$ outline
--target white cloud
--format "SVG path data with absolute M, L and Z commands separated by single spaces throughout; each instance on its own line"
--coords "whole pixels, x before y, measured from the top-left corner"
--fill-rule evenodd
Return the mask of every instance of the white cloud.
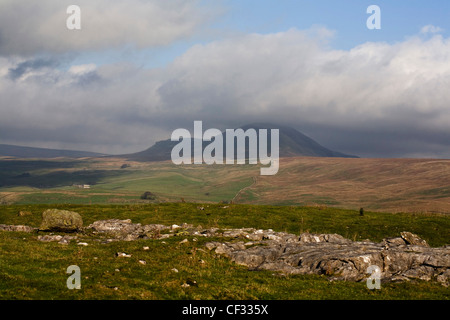
M 265 35 L 256 34 L 194 47 L 176 61 L 170 68 L 174 80 L 162 86 L 161 96 L 168 106 L 173 106 L 176 98 L 183 96 L 184 110 L 188 107 L 198 111 L 213 108 L 213 104 L 220 104 L 224 107 L 218 111 L 224 116 L 228 113 L 248 114 L 273 113 L 290 118 L 294 116 L 307 118 L 318 123 L 340 121 L 345 123 L 352 122 L 355 118 L 367 120 L 386 116 L 400 106 L 426 113 L 439 112 L 448 113 L 446 101 L 450 95 L 444 83 L 450 80 L 450 42 L 438 36 L 426 41 L 414 38 L 398 44 L 366 43 L 346 52 L 322 48 L 315 39 L 308 38 L 304 32 L 293 29 L 287 32 Z
M 66 21 L 69 16 L 66 12 L 67 7 L 73 3 L 68 0 L 55 1 L 51 0 L 30 1 L 26 0 L 2 0 L 0 4 L 0 55 L 32 55 L 36 53 L 62 53 L 74 51 L 100 50 L 128 45 L 135 46 L 139 48 L 167 45 L 174 41 L 191 36 L 198 28 L 218 12 L 211 6 L 199 5 L 200 1 L 166 0 L 134 0 L 122 1 L 100 0 L 93 1 L 87 0 L 80 0 L 76 1 L 81 10 L 81 30 L 67 30 Z
M 444 31 L 443 29 L 437 26 L 431 25 L 427 25 L 423 27 L 422 27 L 420 32 L 421 34 L 425 34 L 432 33 L 430 34 L 440 33 Z
M 84 64 L 82 65 L 75 65 L 70 67 L 69 72 L 75 75 L 80 75 L 95 71 L 97 67 L 95 64 Z

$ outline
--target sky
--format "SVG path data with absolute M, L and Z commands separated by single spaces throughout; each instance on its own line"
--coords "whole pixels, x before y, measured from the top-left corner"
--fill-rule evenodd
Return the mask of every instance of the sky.
M 157 141 L 168 139 L 173 130 L 183 127 L 193 132 L 193 121 L 202 120 L 204 128 L 234 128 L 257 122 L 267 122 L 291 126 L 331 149 L 364 157 L 401 157 L 450 158 L 450 1 L 427 1 L 407 0 L 385 1 L 345 0 L 341 1 L 323 0 L 218 0 L 214 1 L 148 0 L 40 0 L 0 0 L 0 143 L 39 147 L 93 151 L 111 154 L 121 154 L 144 150 Z M 69 30 L 66 23 L 72 14 L 66 10 L 72 3 L 80 7 L 80 30 Z M 366 23 L 373 13 L 366 10 L 371 4 L 380 7 L 380 29 L 369 29 Z

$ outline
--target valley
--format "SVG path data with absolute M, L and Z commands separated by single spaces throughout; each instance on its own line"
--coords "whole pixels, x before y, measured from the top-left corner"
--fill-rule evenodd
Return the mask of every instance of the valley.
M 228 203 L 315 206 L 332 207 L 357 210 L 361 208 L 374 211 L 424 213 L 450 213 L 450 160 L 420 159 L 375 159 L 308 157 L 289 157 L 280 159 L 280 171 L 274 176 L 260 176 L 260 165 L 175 165 L 170 161 L 137 162 L 116 158 L 61 159 L 45 161 L 18 159 L 0 160 L 0 201 L 5 204 L 60 203 L 99 204 L 161 203 L 165 202 Z M 156 194 L 156 200 L 143 200 L 139 197 L 146 191 Z M 78 189 L 77 184 L 88 184 L 90 189 Z

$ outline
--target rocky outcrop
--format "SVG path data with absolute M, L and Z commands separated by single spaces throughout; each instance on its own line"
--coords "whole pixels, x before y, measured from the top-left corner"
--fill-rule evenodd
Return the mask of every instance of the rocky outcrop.
M 145 225 L 132 223 L 130 219 L 123 220 L 115 219 L 110 219 L 108 220 L 103 220 L 97 221 L 88 226 L 86 229 L 92 229 L 96 233 L 104 233 L 114 238 L 115 240 L 130 241 L 136 240 L 142 238 L 159 238 L 160 231 L 171 228 L 166 226 L 157 224 Z
M 369 267 L 376 266 L 381 270 L 380 279 L 384 281 L 397 281 L 413 279 L 430 280 L 437 280 L 448 287 L 450 272 L 450 248 L 446 246 L 439 248 L 430 248 L 426 241 L 416 235 L 409 232 L 402 232 L 399 238 L 387 238 L 378 243 L 370 241 L 352 241 L 337 234 L 320 234 L 304 233 L 297 235 L 270 230 L 259 230 L 251 228 L 233 229 L 226 229 L 194 227 L 188 224 L 167 226 L 161 225 L 148 225 L 134 224 L 129 220 L 105 220 L 95 222 L 88 227 L 98 232 L 102 232 L 121 240 L 129 241 L 144 238 L 161 239 L 177 235 L 203 237 L 226 238 L 227 242 L 219 241 L 206 242 L 206 248 L 229 258 L 236 263 L 247 267 L 251 270 L 268 270 L 280 272 L 287 274 L 321 274 L 329 276 L 330 280 L 337 280 L 360 281 L 367 279 L 369 275 L 367 271 Z M 161 234 L 164 229 L 167 233 Z
M 435 248 L 430 247 L 425 240 L 409 232 L 402 232 L 399 237 L 387 238 L 378 243 L 369 240 L 359 241 L 352 241 L 337 234 L 323 234 L 303 233 L 299 235 L 251 228 L 233 229 L 204 228 L 187 224 L 167 226 L 159 224 L 142 225 L 138 223 L 132 223 L 130 219 L 123 220 L 111 219 L 97 221 L 83 229 L 85 237 L 91 232 L 94 236 L 103 235 L 106 240 L 95 239 L 104 243 L 115 241 L 131 241 L 141 239 L 164 239 L 174 236 L 192 236 L 196 238 L 205 237 L 213 239 L 205 244 L 206 248 L 252 270 L 269 270 L 289 274 L 311 274 L 326 275 L 331 280 L 363 281 L 369 277 L 368 271 L 375 266 L 380 270 L 380 281 L 406 281 L 411 279 L 436 280 L 448 287 L 450 280 L 450 246 Z M 55 235 L 38 236 L 39 241 L 56 241 L 65 245 L 78 237 Z M 0 225 L 0 230 L 30 232 L 37 230 L 26 226 Z M 178 244 L 190 242 L 185 239 Z
M 211 242 L 207 243 L 206 247 L 216 253 L 227 257 L 238 264 L 246 266 L 251 270 L 266 270 L 277 271 L 287 274 L 316 274 L 329 276 L 331 280 L 361 281 L 368 278 L 368 267 L 377 266 L 381 272 L 380 281 L 394 281 L 415 279 L 428 280 L 436 280 L 448 287 L 450 272 L 450 248 L 446 246 L 439 248 L 430 248 L 425 241 L 416 235 L 408 232 L 402 232 L 402 237 L 386 239 L 379 243 L 368 241 L 354 242 L 336 234 L 316 234 L 304 233 L 299 236 L 271 231 L 257 230 L 249 233 L 246 229 L 240 229 L 240 231 L 234 230 L 230 233 L 237 238 L 249 239 L 257 241 Z

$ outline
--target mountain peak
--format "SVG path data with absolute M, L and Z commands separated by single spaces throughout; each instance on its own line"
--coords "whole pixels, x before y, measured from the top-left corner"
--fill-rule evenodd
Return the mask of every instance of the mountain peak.
M 261 129 L 279 129 L 279 137 L 280 157 L 299 157 L 303 156 L 312 157 L 332 157 L 357 158 L 357 156 L 349 155 L 339 152 L 331 150 L 321 145 L 315 141 L 292 127 L 278 125 L 271 123 L 253 123 L 239 127 L 245 131 L 252 128 L 256 130 Z M 133 154 L 123 155 L 122 157 L 137 161 L 162 161 L 171 159 L 171 150 L 178 142 L 169 140 L 159 141 L 149 148 L 143 151 Z

